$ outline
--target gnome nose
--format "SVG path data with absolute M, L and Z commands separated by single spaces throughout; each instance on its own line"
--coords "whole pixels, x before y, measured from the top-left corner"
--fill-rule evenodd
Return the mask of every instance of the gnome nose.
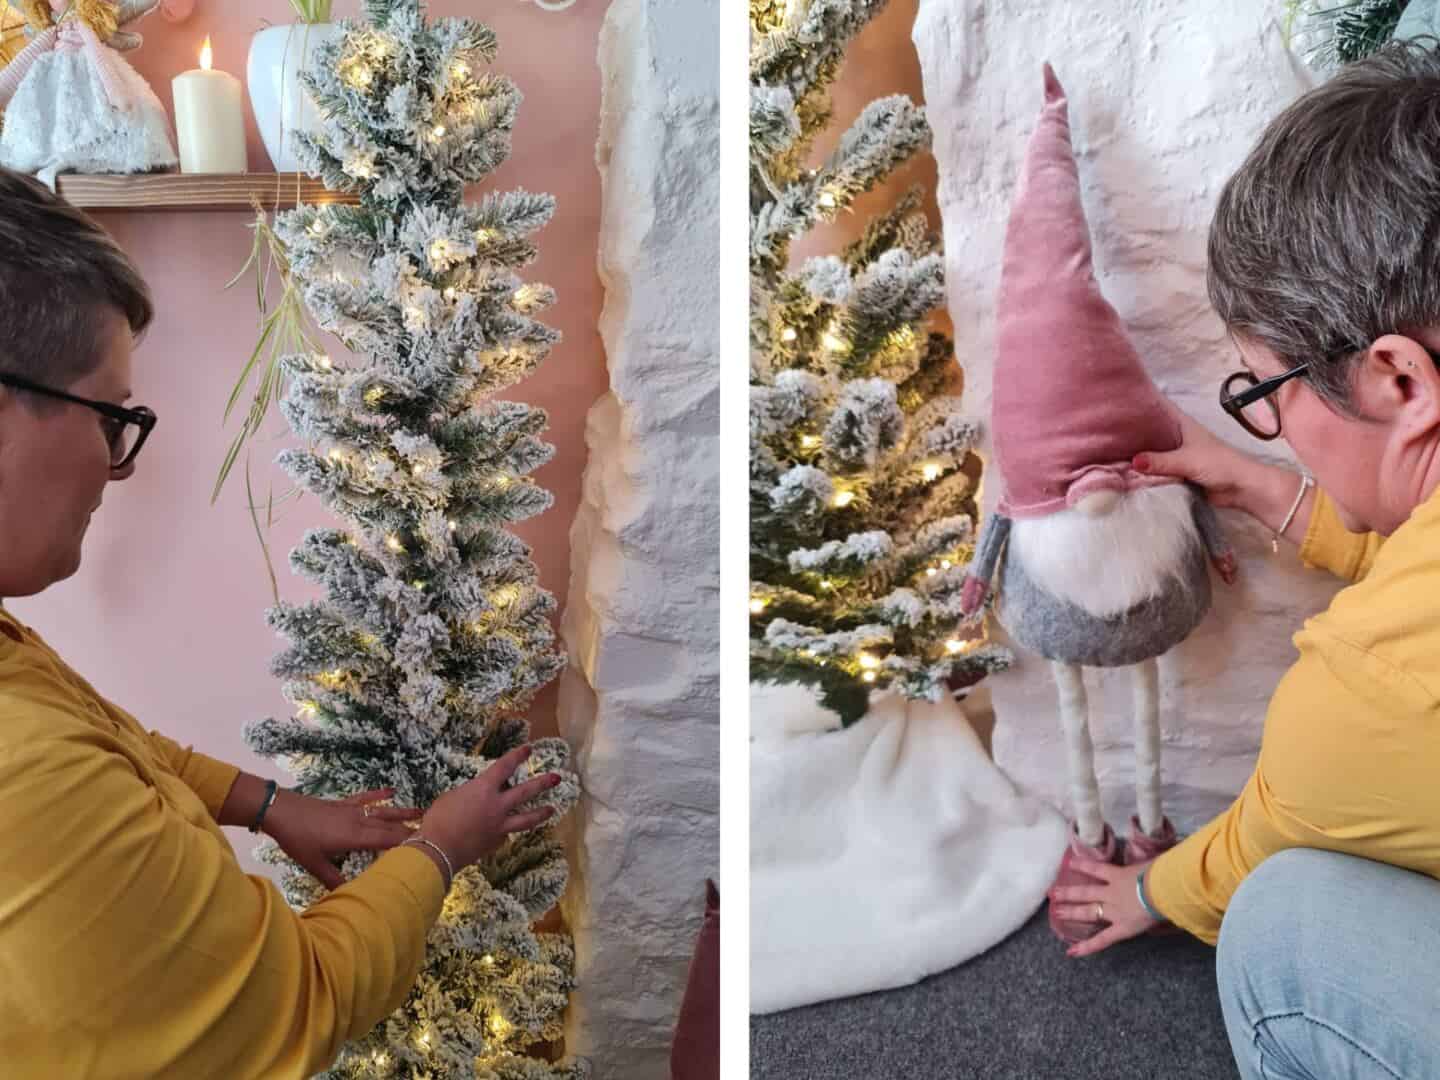
M 1089 493 L 1076 501 L 1073 508 L 1091 517 L 1099 517 L 1109 514 L 1122 498 L 1122 493 L 1112 489 L 1104 489 Z

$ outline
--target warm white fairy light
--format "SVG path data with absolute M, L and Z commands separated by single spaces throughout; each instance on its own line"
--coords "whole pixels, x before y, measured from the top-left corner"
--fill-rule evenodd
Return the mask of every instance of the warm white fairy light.
M 494 966 L 495 960 L 493 956 L 489 954 L 484 954 L 481 959 L 482 965 L 487 966 Z
M 797 339 L 798 333 L 794 327 L 786 327 L 781 334 L 782 340 L 786 342 L 792 342 Z
M 964 641 L 957 639 L 948 639 L 945 643 L 947 651 L 952 654 L 960 653 L 966 650 L 967 646 Z
M 835 494 L 832 500 L 832 505 L 837 508 L 844 508 L 851 504 L 855 498 L 855 493 L 847 490 L 843 490 Z
M 818 201 L 820 206 L 827 209 L 833 208 L 838 204 L 834 193 L 827 191 L 820 195 Z
M 868 683 L 872 683 L 875 682 L 877 677 L 875 672 L 871 671 L 867 671 L 862 674 L 862 680 Z
M 447 132 L 447 128 L 443 125 L 436 125 L 431 131 L 431 137 L 436 140 L 443 138 Z
M 318 714 L 318 703 L 311 701 L 300 702 L 299 709 L 300 714 L 305 717 L 313 717 Z
M 749 603 L 749 607 L 752 614 L 758 614 L 762 613 L 767 605 L 767 602 L 762 598 L 757 597 L 751 599 Z
M 802 436 L 800 440 L 801 447 L 805 449 L 814 449 L 819 447 L 821 443 L 820 436 L 811 434 Z
M 861 652 L 856 659 L 861 667 L 867 669 L 875 669 L 880 666 L 880 662 L 876 657 L 871 654 Z
M 940 465 L 933 463 L 927 463 L 922 470 L 922 475 L 927 482 L 933 481 L 939 477 L 943 470 Z
M 948 559 L 943 559 L 941 562 L 941 569 L 950 569 L 954 564 Z
M 495 233 L 491 230 L 487 228 L 482 228 L 476 231 L 475 236 L 477 243 L 483 244 L 487 243 L 494 238 Z
M 448 523 L 449 531 L 453 533 L 457 531 L 458 527 L 458 522 L 451 518 Z
M 317 355 L 316 362 L 321 369 L 327 371 L 332 370 L 334 364 L 328 355 Z
M 534 289 L 531 285 L 527 284 L 522 286 L 514 292 L 513 299 L 516 305 L 520 307 L 524 307 L 528 305 L 535 299 L 536 293 Z
M 820 582 L 822 589 L 829 590 L 833 590 L 835 587 L 834 583 L 829 579 L 824 579 Z
M 458 296 L 458 290 L 452 286 L 446 288 L 443 294 L 446 300 L 453 302 Z
M 402 543 L 396 535 L 392 534 L 386 536 L 385 544 L 392 551 L 398 553 L 402 553 L 405 549 Z
M 846 345 L 843 339 L 835 332 L 835 328 L 833 326 L 824 331 L 821 336 L 821 342 L 825 349 L 832 352 L 840 352 L 845 350 Z
M 928 567 L 926 570 L 926 576 L 935 576 L 938 572 L 935 567 Z
M 333 463 L 340 463 L 344 458 L 343 452 L 337 448 L 332 448 L 327 455 L 328 459 Z
M 468 64 L 462 60 L 457 60 L 452 66 L 451 70 L 452 76 L 458 80 L 464 80 L 470 75 L 470 68 Z
M 412 468 L 412 472 L 414 476 L 419 477 L 423 475 L 425 471 L 425 465 L 416 463 Z

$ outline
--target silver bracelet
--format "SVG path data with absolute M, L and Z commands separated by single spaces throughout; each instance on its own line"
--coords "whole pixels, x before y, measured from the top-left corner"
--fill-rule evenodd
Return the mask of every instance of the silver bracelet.
M 1293 521 L 1302 503 L 1306 493 L 1313 483 L 1309 476 L 1302 474 L 1300 488 L 1290 509 L 1278 531 L 1272 536 L 1272 553 L 1278 553 L 1280 539 Z
M 1143 886 L 1145 871 L 1142 869 L 1136 880 L 1136 886 L 1137 896 L 1142 907 L 1152 919 L 1162 923 L 1169 921 L 1154 909 L 1145 898 Z
M 413 836 L 401 842 L 401 845 L 415 843 L 423 844 L 432 849 L 438 854 L 444 863 L 449 875 L 445 882 L 445 892 L 449 892 L 455 875 L 451 860 L 439 846 L 425 838 L 417 836 Z

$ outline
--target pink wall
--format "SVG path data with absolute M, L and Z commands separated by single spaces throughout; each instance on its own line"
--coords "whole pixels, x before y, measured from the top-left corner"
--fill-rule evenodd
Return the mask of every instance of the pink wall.
M 277 764 L 254 757 L 243 744 L 240 728 L 250 720 L 291 711 L 267 665 L 282 644 L 263 621 L 272 597 L 263 560 L 245 505 L 243 472 L 237 467 L 214 508 L 208 496 L 235 425 L 220 427 L 224 403 L 257 334 L 253 284 L 222 291 L 249 253 L 247 213 L 105 214 L 100 219 L 136 261 L 157 296 L 158 319 L 135 357 L 135 401 L 153 407 L 161 419 L 130 480 L 111 489 L 91 528 L 79 573 L 38 596 L 9 604 L 100 690 L 152 728 L 259 775 L 289 781 Z M 580 493 L 586 411 L 606 386 L 605 360 L 595 326 L 604 297 L 595 272 L 601 189 L 593 158 L 601 96 L 595 44 L 606 4 L 584 0 L 554 14 L 518 0 L 488 5 L 432 0 L 431 16 L 467 14 L 484 19 L 499 35 L 498 69 L 514 78 L 524 94 L 512 156 L 487 186 L 552 192 L 558 200 L 558 214 L 538 237 L 541 255 L 526 276 L 555 286 L 560 298 L 546 320 L 566 335 L 544 367 L 507 395 L 548 409 L 557 456 L 536 477 L 557 496 L 553 509 L 516 529 L 534 548 L 542 583 L 564 601 L 569 575 L 568 533 Z M 141 23 L 146 45 L 130 57 L 170 109 L 170 78 L 195 65 L 200 40 L 212 35 L 216 66 L 243 79 L 250 36 L 265 23 L 294 17 L 285 0 L 253 0 L 244 4 L 199 0 L 193 17 L 177 26 L 154 14 Z M 288 571 L 287 553 L 307 527 L 334 522 L 311 495 L 285 505 L 268 537 L 283 598 L 301 601 L 316 591 Z M 289 489 L 289 477 L 269 462 L 290 440 L 282 419 L 272 410 L 274 438 L 258 444 L 251 473 L 261 498 L 272 481 L 277 493 Z M 536 735 L 555 734 L 553 686 L 533 709 Z M 271 167 L 249 116 L 249 166 L 258 173 Z M 247 832 L 230 831 L 246 869 L 258 871 Z M 336 0 L 335 17 L 358 14 L 359 0 Z

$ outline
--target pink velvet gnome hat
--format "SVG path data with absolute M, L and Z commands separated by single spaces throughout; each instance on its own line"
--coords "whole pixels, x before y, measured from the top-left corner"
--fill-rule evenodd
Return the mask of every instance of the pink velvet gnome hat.
M 1038 517 L 1069 507 L 1099 489 L 1120 491 L 1177 481 L 1138 474 L 1130 462 L 1141 451 L 1170 451 L 1181 445 L 1180 426 L 1170 405 L 1150 379 L 1116 311 L 1103 296 L 1093 273 L 1090 238 L 1082 204 L 1063 88 L 1048 63 L 1044 66 L 1045 102 L 1031 139 L 1006 233 L 999 299 L 992 435 L 1005 489 L 998 511 L 1012 517 Z

